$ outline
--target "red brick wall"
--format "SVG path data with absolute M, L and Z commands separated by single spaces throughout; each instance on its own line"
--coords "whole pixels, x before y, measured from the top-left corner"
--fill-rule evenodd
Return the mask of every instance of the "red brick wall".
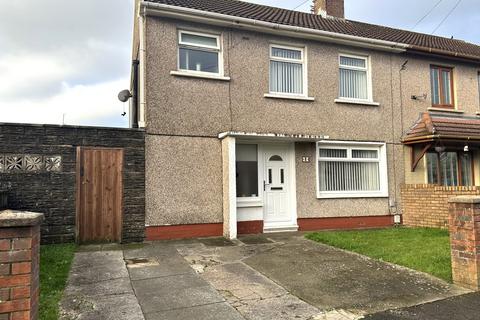
M 455 284 L 475 290 L 480 290 L 480 248 L 479 244 L 480 234 L 480 197 L 458 197 L 451 200 L 450 207 L 449 226 L 451 247 L 452 269 L 453 280 Z
M 435 185 L 419 184 L 408 184 L 401 187 L 402 208 L 403 216 L 403 224 L 407 226 L 420 227 L 448 228 L 449 207 L 448 199 L 455 196 L 466 195 L 480 195 L 480 187 L 448 187 Z
M 38 319 L 39 289 L 39 243 L 40 227 L 39 225 L 31 227 L 0 228 L 0 320 L 17 320 Z

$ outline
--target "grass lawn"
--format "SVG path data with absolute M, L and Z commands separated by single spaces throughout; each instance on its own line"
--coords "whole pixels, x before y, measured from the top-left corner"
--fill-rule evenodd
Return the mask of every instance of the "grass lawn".
M 40 250 L 40 320 L 58 320 L 58 304 L 62 296 L 74 254 L 75 248 L 75 244 L 61 244 L 59 245 L 41 245 Z
M 312 240 L 381 260 L 386 261 L 413 269 L 425 272 L 449 282 L 452 282 L 449 235 L 447 230 L 423 228 L 410 228 L 400 227 L 396 228 L 370 230 L 322 232 L 310 233 L 305 236 L 309 239 Z

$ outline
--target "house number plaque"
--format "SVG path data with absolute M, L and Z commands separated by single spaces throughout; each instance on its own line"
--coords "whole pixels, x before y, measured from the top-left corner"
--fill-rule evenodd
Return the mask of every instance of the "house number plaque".
M 302 158 L 302 162 L 305 163 L 310 163 L 310 157 L 308 156 L 303 156 Z

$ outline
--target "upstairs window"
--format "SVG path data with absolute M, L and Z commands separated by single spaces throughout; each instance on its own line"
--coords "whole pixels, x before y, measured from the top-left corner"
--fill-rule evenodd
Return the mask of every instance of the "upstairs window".
M 431 66 L 431 84 L 432 106 L 442 108 L 454 108 L 453 83 L 453 70 L 452 68 L 436 66 Z
M 318 198 L 380 197 L 388 195 L 387 186 L 386 158 L 385 151 L 385 145 L 379 146 L 374 146 L 367 144 L 361 144 L 348 146 L 324 144 L 319 143 L 317 148 L 318 162 Z
M 306 77 L 304 65 L 305 65 L 304 49 L 300 48 L 285 47 L 276 45 L 270 47 L 270 94 L 295 95 L 299 95 L 306 96 Z
M 198 73 L 221 74 L 221 57 L 220 36 L 192 32 L 180 31 L 179 34 L 179 70 Z
M 369 83 L 370 79 L 368 61 L 368 57 L 345 55 L 340 55 L 339 60 L 339 71 L 340 75 L 339 98 L 353 100 L 368 101 L 372 100 L 370 92 Z

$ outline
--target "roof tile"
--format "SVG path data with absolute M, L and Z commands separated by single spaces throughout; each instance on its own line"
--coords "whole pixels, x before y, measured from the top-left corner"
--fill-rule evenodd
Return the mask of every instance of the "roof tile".
M 461 55 L 474 60 L 480 60 L 480 46 L 463 41 L 398 29 L 349 20 L 329 17 L 325 18 L 319 15 L 303 12 L 284 9 L 235 0 L 147 0 L 151 2 L 194 9 L 238 17 L 253 19 L 268 22 L 338 33 L 343 34 L 400 43 L 409 45 L 419 50 L 428 51 L 428 49 L 434 49 L 442 51 L 450 55 Z

